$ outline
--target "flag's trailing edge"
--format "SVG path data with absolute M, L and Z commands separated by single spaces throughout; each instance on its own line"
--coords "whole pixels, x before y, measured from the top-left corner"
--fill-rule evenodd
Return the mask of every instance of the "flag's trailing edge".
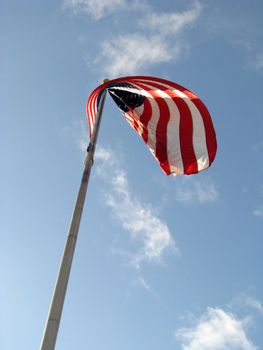
M 172 174 L 192 174 L 197 173 L 209 167 L 214 160 L 216 154 L 217 146 L 216 136 L 211 117 L 206 107 L 196 94 L 185 88 L 173 82 L 163 79 L 146 76 L 129 76 L 107 81 L 98 87 L 90 94 L 87 104 L 87 114 L 91 136 L 101 95 L 105 88 L 107 90 L 124 115 L 127 121 L 141 137 L 159 163 L 161 167 L 167 175 Z

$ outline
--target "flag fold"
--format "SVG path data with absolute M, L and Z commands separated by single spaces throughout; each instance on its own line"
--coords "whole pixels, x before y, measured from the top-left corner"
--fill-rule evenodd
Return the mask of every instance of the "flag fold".
M 132 127 L 141 137 L 159 163 L 161 167 L 166 174 L 192 174 L 197 173 L 209 167 L 214 160 L 216 154 L 217 146 L 216 136 L 211 117 L 206 107 L 196 94 L 185 88 L 173 82 L 164 79 L 146 76 L 130 76 L 107 81 L 95 89 L 89 97 L 87 104 L 87 114 L 91 136 L 96 116 L 98 107 L 102 92 L 106 89 L 123 114 L 127 121 Z

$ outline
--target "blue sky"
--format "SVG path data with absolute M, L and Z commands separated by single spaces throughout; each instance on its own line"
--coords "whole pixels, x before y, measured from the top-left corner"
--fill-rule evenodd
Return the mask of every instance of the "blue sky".
M 206 104 L 214 121 L 218 142 L 218 154 L 212 167 L 199 175 L 166 177 L 143 143 L 126 122 L 109 97 L 106 102 L 96 156 L 85 206 L 56 348 L 60 350 L 74 349 L 229 350 L 258 350 L 263 348 L 263 260 L 263 183 L 262 179 L 263 125 L 262 79 L 263 75 L 263 40 L 262 22 L 263 6 L 261 1 L 167 1 L 106 0 L 10 1 L 0 3 L 0 46 L 1 152 L 2 156 L 0 256 L 1 280 L 0 348 L 6 350 L 26 350 L 39 348 L 56 276 L 82 172 L 88 138 L 85 104 L 90 93 L 103 79 L 132 74 L 152 75 L 172 80 L 194 91 Z

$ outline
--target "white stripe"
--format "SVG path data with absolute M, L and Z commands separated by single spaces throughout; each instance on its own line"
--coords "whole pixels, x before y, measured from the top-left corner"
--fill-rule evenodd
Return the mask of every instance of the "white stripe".
M 138 107 L 136 107 L 133 111 L 133 113 L 137 120 L 138 124 L 138 134 L 139 132 L 140 136 L 142 136 L 143 130 L 143 125 L 140 121 L 140 117 L 142 116 L 144 109 L 144 103 Z
M 107 89 L 108 91 L 113 90 L 113 91 L 110 92 L 114 93 L 114 90 L 115 90 L 128 91 L 132 93 L 144 95 L 141 92 L 141 88 L 140 90 L 132 88 L 133 87 L 117 86 L 113 86 Z
M 96 111 L 96 106 L 97 96 L 96 94 L 92 97 L 91 102 L 91 109 L 90 107 L 91 113 L 91 117 L 90 119 L 91 123 L 91 135 L 92 133 L 95 121 Z
M 174 172 L 178 174 L 184 174 L 184 167 L 181 154 L 180 139 L 179 129 L 180 117 L 180 113 L 177 106 L 170 96 L 165 92 L 153 86 L 146 83 L 147 86 L 156 92 L 159 96 L 163 98 L 168 107 L 170 115 L 169 121 L 167 125 L 167 156 L 170 167 L 171 172 Z
M 205 168 L 209 167 L 209 159 L 206 141 L 206 136 L 205 129 L 202 116 L 197 108 L 188 96 L 187 96 L 182 92 L 178 90 L 175 90 L 179 97 L 183 98 L 183 99 L 187 104 L 191 112 L 193 125 L 193 146 L 197 162 L 198 170 L 199 171 L 204 170 Z
M 207 147 L 206 142 L 206 136 L 205 129 L 202 116 L 197 108 L 194 104 L 189 97 L 179 90 L 167 84 L 157 81 L 152 81 L 159 84 L 175 92 L 179 97 L 183 99 L 189 108 L 191 113 L 193 125 L 193 146 L 197 162 L 198 170 L 199 171 L 206 169 L 209 165 L 209 159 Z M 148 81 L 143 79 L 140 81 Z
M 158 105 L 150 93 L 145 90 L 141 87 L 132 82 L 140 91 L 141 95 L 145 96 L 149 101 L 151 105 L 152 110 L 152 114 L 151 118 L 148 123 L 147 127 L 148 133 L 148 139 L 147 144 L 151 152 L 156 159 L 156 130 L 160 117 L 160 113 Z M 141 133 L 143 132 L 142 127 L 140 124 Z M 127 117 L 126 117 L 129 124 L 134 125 L 129 122 L 129 121 Z M 139 92 L 136 89 L 137 93 Z M 125 116 L 128 114 L 127 112 Z
M 160 113 L 158 105 L 154 99 L 152 95 L 142 88 L 139 86 L 135 84 L 137 83 L 131 82 L 140 89 L 143 95 L 148 99 L 152 109 L 152 114 L 151 118 L 148 123 L 147 127 L 148 133 L 148 140 L 147 144 L 151 152 L 154 156 L 156 159 L 156 131 L 158 122 L 160 117 Z
M 130 125 L 134 128 L 134 119 L 127 113 L 124 114 L 125 118 Z
M 124 113 L 124 115 L 128 123 L 135 129 L 134 124 L 134 120 L 135 118 L 138 123 L 138 131 L 136 130 L 140 135 L 141 137 L 143 130 L 142 125 L 139 120 L 139 119 L 143 112 L 144 108 L 144 104 L 143 104 L 140 106 L 135 108 L 134 110 Z M 114 95 L 114 90 L 128 91 L 132 93 L 139 94 L 145 96 L 145 95 L 141 89 L 140 90 L 130 87 L 114 86 L 110 88 L 108 88 L 108 91 Z M 116 97 L 118 98 L 117 94 Z
M 100 93 L 101 90 L 97 92 L 94 96 L 92 100 L 92 132 L 93 130 L 97 114 L 97 103 L 98 97 Z
M 140 136 L 142 136 L 143 130 L 143 126 L 139 119 L 143 112 L 144 108 L 144 104 L 124 114 L 125 117 L 128 123 L 135 129 L 134 122 L 135 119 L 137 122 L 138 127 L 136 131 L 137 132 L 138 132 Z

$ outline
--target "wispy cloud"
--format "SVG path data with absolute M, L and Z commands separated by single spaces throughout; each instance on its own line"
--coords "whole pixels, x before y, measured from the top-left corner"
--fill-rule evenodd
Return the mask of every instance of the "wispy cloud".
M 138 276 L 138 278 L 134 280 L 134 286 L 144 289 L 145 289 L 145 290 L 150 292 L 151 290 L 151 289 L 150 285 L 146 282 L 144 278 L 140 276 L 139 278 Z
M 262 219 L 263 215 L 263 206 L 261 205 L 260 205 L 253 211 L 253 215 L 257 217 L 261 217 Z M 259 197 L 261 197 L 262 199 L 263 195 L 263 187 L 262 185 L 259 189 Z
M 188 10 L 184 11 L 180 13 L 156 13 L 152 11 L 147 13 L 145 17 L 139 21 L 139 26 L 153 30 L 165 36 L 177 34 L 185 28 L 193 24 L 199 16 L 201 12 L 201 6 L 199 2 L 195 1 L 192 7 Z
M 100 174 L 110 186 L 105 203 L 111 208 L 114 215 L 118 220 L 124 229 L 129 232 L 131 237 L 136 244 L 136 251 L 131 254 L 131 262 L 136 268 L 140 268 L 142 261 L 155 262 L 161 262 L 165 254 L 168 252 L 180 253 L 166 223 L 159 218 L 150 204 L 142 203 L 131 190 L 126 173 L 119 164 L 115 155 L 107 149 L 99 147 L 96 153 L 96 159 L 99 159 L 103 162 L 97 167 L 99 176 Z
M 246 334 L 246 329 L 249 319 L 239 319 L 234 315 L 219 308 L 208 308 L 205 314 L 202 315 L 193 328 L 185 328 L 179 329 L 176 333 L 177 339 L 181 341 L 182 349 L 185 350 L 228 350 L 232 349 L 249 350 L 256 350 L 256 346 L 249 340 Z
M 258 152 L 262 152 L 263 148 L 263 140 L 262 140 L 258 142 L 253 144 L 252 149 L 253 151 Z
M 219 196 L 218 192 L 215 186 L 210 179 L 200 180 L 195 180 L 191 177 L 184 179 L 177 184 L 176 191 L 176 200 L 183 203 L 187 204 L 202 203 L 210 203 L 218 200 Z
M 112 166 L 116 163 L 116 159 L 115 158 L 110 150 L 100 146 L 98 146 L 96 150 L 96 159 L 97 159 L 101 161 L 105 164 L 106 163 Z
M 133 0 L 64 0 L 64 8 L 71 10 L 74 13 L 85 13 L 96 20 L 99 20 L 104 17 L 121 11 L 130 12 L 133 19 L 134 25 L 132 33 L 128 31 L 125 33 L 122 26 L 121 32 L 116 32 L 106 38 L 102 43 L 98 54 L 94 62 L 109 78 L 129 74 L 137 74 L 154 65 L 166 62 L 176 61 L 189 49 L 189 44 L 186 40 L 182 40 L 179 36 L 185 29 L 192 26 L 200 15 L 202 7 L 198 1 L 194 0 L 190 8 L 181 12 L 157 13 L 147 1 Z M 136 19 L 133 17 L 136 13 Z
M 87 125 L 83 122 L 85 121 L 81 121 L 79 124 L 79 129 L 80 135 L 77 142 L 78 144 L 78 148 L 83 152 L 85 152 L 87 149 L 89 141 L 88 130 Z
M 87 14 L 97 20 L 101 19 L 101 18 L 114 12 L 122 10 L 127 4 L 126 0 L 65 0 L 64 3 L 64 7 L 71 10 L 75 13 L 83 12 Z
M 106 65 L 104 66 L 104 70 L 107 76 L 114 77 L 120 75 L 131 74 L 135 74 L 152 65 L 164 62 L 169 62 L 172 58 L 176 59 L 180 52 L 180 46 L 175 46 L 171 47 L 169 43 L 157 36 L 147 37 L 135 32 L 134 34 L 120 35 L 116 38 L 110 41 L 103 42 L 102 47 L 102 56 L 101 61 L 106 61 Z
M 260 53 L 256 53 L 255 57 L 253 59 L 252 58 L 248 64 L 249 67 L 258 72 L 263 72 L 263 52 L 258 52 Z
M 247 71 L 252 71 L 257 74 L 262 75 L 263 71 L 263 55 L 262 46 L 261 48 L 249 42 L 244 42 L 240 40 L 238 42 L 238 46 L 242 48 L 245 54 L 245 59 L 242 68 Z
M 246 296 L 244 300 L 246 304 L 262 315 L 263 315 L 263 305 L 260 301 L 255 298 L 248 296 Z
M 75 120 L 74 122 L 68 123 L 70 124 L 64 126 L 60 133 L 61 136 L 65 137 L 73 143 L 83 152 L 87 151 L 87 147 L 89 142 L 89 133 L 87 123 L 86 123 L 82 120 Z
M 258 207 L 260 208 L 255 209 L 253 212 L 254 215 L 258 217 L 263 217 L 263 207 Z
M 243 292 L 239 294 L 238 295 L 238 296 L 234 298 L 234 304 L 235 304 L 240 308 L 248 307 L 254 311 L 256 311 L 259 315 L 263 316 L 263 303 L 254 297 L 250 296 Z
M 235 42 L 235 45 L 242 49 L 245 54 L 245 61 L 243 65 L 244 70 L 249 70 L 253 71 L 257 73 L 263 73 L 263 53 L 262 46 L 258 46 L 260 45 L 254 43 L 253 40 L 241 39 L 240 39 Z
M 196 0 L 192 7 L 188 10 L 182 12 L 160 13 L 156 13 L 153 9 L 149 8 L 147 12 L 141 12 L 137 27 L 137 32 L 136 30 L 131 34 L 121 34 L 112 39 L 105 40 L 102 45 L 101 55 L 96 59 L 99 63 L 103 62 L 103 67 L 104 71 L 108 76 L 113 77 L 120 75 L 131 74 L 137 74 L 151 66 L 165 62 L 175 61 L 179 59 L 188 46 L 186 41 L 180 40 L 178 36 L 183 30 L 193 24 L 197 19 L 201 12 L 201 5 Z

